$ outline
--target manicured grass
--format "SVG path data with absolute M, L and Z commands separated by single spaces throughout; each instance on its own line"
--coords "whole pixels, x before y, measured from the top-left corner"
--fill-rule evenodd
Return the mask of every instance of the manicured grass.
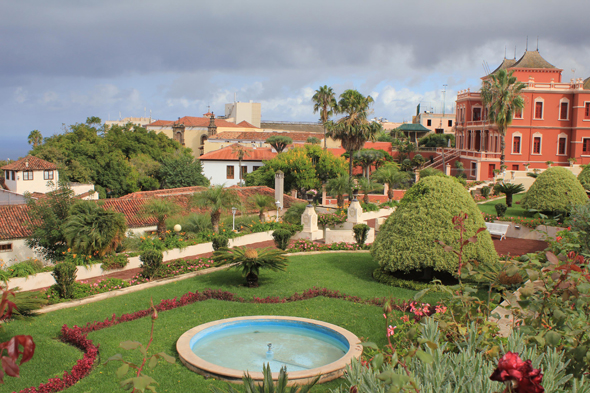
M 290 263 L 286 272 L 262 271 L 259 288 L 250 289 L 243 286 L 244 279 L 236 270 L 226 270 L 165 285 L 83 306 L 53 312 L 25 321 L 8 322 L 0 333 L 0 342 L 15 334 L 31 334 L 38 348 L 33 359 L 22 366 L 20 379 L 6 378 L 2 391 L 13 391 L 37 385 L 70 369 L 81 355 L 78 350 L 56 340 L 62 324 L 81 326 L 89 322 L 148 308 L 150 297 L 156 303 L 163 299 L 178 297 L 187 292 L 210 288 L 229 291 L 247 300 L 256 297 L 278 296 L 283 297 L 315 287 L 323 287 L 367 299 L 378 297 L 413 298 L 414 291 L 385 286 L 374 281 L 371 275 L 377 264 L 368 253 L 333 253 L 317 255 L 289 256 Z M 288 315 L 318 319 L 341 326 L 380 345 L 385 343 L 385 328 L 381 308 L 337 299 L 316 298 L 304 301 L 281 304 L 252 304 L 210 300 L 160 313 L 156 322 L 153 349 L 177 357 L 175 342 L 183 332 L 197 325 L 214 320 L 245 315 Z M 121 341 L 135 340 L 147 343 L 151 318 L 144 318 L 88 334 L 89 338 L 100 345 L 100 362 L 117 353 L 122 353 L 125 359 L 139 360 L 130 353 L 117 347 Z M 217 381 L 207 380 L 185 368 L 178 359 L 175 365 L 162 363 L 148 374 L 160 383 L 158 392 L 207 392 L 209 384 L 224 385 Z M 73 392 L 118 392 L 117 364 L 96 367 L 89 376 L 67 391 Z M 312 392 L 327 392 L 341 383 L 337 381 L 316 387 Z M 432 295 L 424 300 L 435 304 L 438 296 Z
M 516 202 L 521 200 L 524 197 L 525 193 L 521 193 L 513 196 L 513 206 L 508 208 L 505 215 L 509 217 L 520 217 L 533 218 L 536 214 L 527 211 L 520 206 Z M 496 216 L 495 205 L 499 203 L 506 203 L 505 198 L 501 198 L 482 204 L 478 204 L 479 209 L 483 212 L 489 214 Z

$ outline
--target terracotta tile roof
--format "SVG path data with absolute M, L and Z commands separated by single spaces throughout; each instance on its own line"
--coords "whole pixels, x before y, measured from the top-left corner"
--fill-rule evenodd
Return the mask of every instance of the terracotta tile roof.
M 291 138 L 295 142 L 305 142 L 310 137 L 321 137 L 317 133 L 307 132 L 244 132 L 224 131 L 208 138 L 211 140 L 236 140 L 264 142 L 271 136 L 285 136 Z
M 155 226 L 158 222 L 152 217 L 145 217 L 140 214 L 142 206 L 154 197 L 164 197 L 169 198 L 182 207 L 183 214 L 188 214 L 192 212 L 205 213 L 207 209 L 188 208 L 188 202 L 195 191 L 202 191 L 202 187 L 192 192 L 188 192 L 188 189 L 197 189 L 192 187 L 175 189 L 152 191 L 145 193 L 134 193 L 143 195 L 143 197 L 118 198 L 102 200 L 104 208 L 123 213 L 129 228 L 137 228 Z M 28 205 L 12 205 L 0 206 L 0 240 L 6 240 L 24 238 L 28 237 L 30 232 L 25 225 L 31 221 Z M 257 186 L 233 188 L 239 196 L 245 206 L 249 197 L 258 194 L 274 196 L 274 190 L 265 186 Z M 288 209 L 292 204 L 303 201 L 284 194 L 284 209 Z M 253 214 L 258 212 L 248 208 L 247 213 Z
M 167 189 L 148 191 L 143 191 L 131 193 L 117 199 L 139 199 L 155 197 L 159 197 L 175 195 L 190 194 L 206 189 L 206 187 L 200 186 L 193 186 L 191 187 L 184 187 L 171 189 Z
M 7 170 L 13 170 L 17 171 L 26 170 L 53 170 L 58 169 L 56 165 L 50 162 L 41 159 L 34 156 L 29 155 L 9 164 L 1 168 L 0 169 Z
M 507 69 L 513 66 L 517 61 L 514 59 L 508 59 L 504 58 L 502 62 L 491 74 L 494 74 L 503 69 Z
M 254 128 L 258 129 L 259 128 L 251 124 L 244 120 L 244 121 L 241 122 L 237 124 L 239 126 L 245 128 Z
M 590 77 L 589 77 L 584 80 L 583 88 L 586 90 L 590 90 Z
M 238 161 L 238 154 L 232 148 L 235 144 L 218 150 L 207 153 L 199 157 L 199 161 L 219 160 L 226 161 Z M 271 148 L 255 148 L 242 146 L 248 153 L 243 157 L 242 161 L 256 161 L 269 160 L 275 157 L 278 153 L 274 152 L 273 153 Z
M 177 123 L 183 124 L 188 127 L 199 127 L 208 128 L 210 121 L 210 117 L 196 117 L 186 116 L 174 121 L 159 120 L 149 124 L 145 127 L 154 126 L 171 126 Z M 232 128 L 242 128 L 247 126 L 241 124 L 246 122 L 239 123 L 240 125 L 233 123 L 227 121 L 223 119 L 219 119 L 215 118 L 215 124 L 217 127 Z M 248 123 L 247 122 L 249 128 L 256 128 L 256 127 Z

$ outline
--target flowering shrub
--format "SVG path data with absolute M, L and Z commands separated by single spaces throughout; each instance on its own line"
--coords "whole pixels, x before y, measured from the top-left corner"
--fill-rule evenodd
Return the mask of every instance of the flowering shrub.
M 309 240 L 305 239 L 301 239 L 295 241 L 292 246 L 286 251 L 291 253 L 294 252 L 300 252 L 323 251 L 330 251 L 339 250 L 348 251 L 369 250 L 372 246 L 368 244 L 361 245 L 357 244 L 351 244 L 344 242 L 335 243 L 329 244 L 323 244 L 315 243 Z
M 347 216 L 346 212 L 343 209 L 335 213 L 322 213 L 318 214 L 318 225 L 322 227 L 322 228 L 333 227 L 340 224 L 346 222 Z
M 482 212 L 483 217 L 485 222 L 503 221 L 512 222 L 519 225 L 527 227 L 533 229 L 540 225 L 545 225 L 545 220 L 541 218 L 510 217 L 508 216 L 500 217 L 496 216 Z

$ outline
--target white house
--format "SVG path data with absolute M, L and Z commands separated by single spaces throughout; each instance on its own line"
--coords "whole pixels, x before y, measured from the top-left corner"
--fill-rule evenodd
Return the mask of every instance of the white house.
M 241 166 L 242 179 L 247 174 L 263 166 L 263 160 L 268 160 L 274 158 L 277 153 L 273 152 L 271 148 L 265 148 L 247 147 L 235 144 L 202 155 L 199 159 L 203 167 L 203 172 L 204 176 L 210 179 L 211 184 L 216 185 L 224 184 L 228 186 L 238 185 L 240 181 L 238 152 L 234 146 L 241 146 L 245 153 L 242 159 L 242 168 Z
M 59 181 L 59 174 L 56 165 L 34 156 L 26 156 L 1 168 L 4 172 L 4 181 L 5 189 L 0 189 L 0 205 L 13 204 L 20 204 L 25 203 L 24 194 L 29 193 L 34 196 L 37 194 L 44 194 L 53 190 Z M 73 183 L 71 187 L 75 195 L 83 199 L 98 199 L 98 193 L 94 193 L 94 185 L 90 184 L 85 184 Z

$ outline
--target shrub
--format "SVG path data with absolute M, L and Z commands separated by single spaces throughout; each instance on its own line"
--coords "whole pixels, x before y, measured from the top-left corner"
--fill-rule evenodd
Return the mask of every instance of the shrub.
M 521 206 L 526 209 L 534 209 L 541 212 L 562 213 L 569 211 L 572 205 L 578 205 L 588 203 L 588 198 L 581 184 L 570 170 L 560 167 L 551 167 L 540 174 L 521 201 Z
M 143 252 L 140 256 L 140 260 L 142 263 L 141 267 L 142 269 L 142 275 L 150 279 L 154 276 L 161 265 L 163 260 L 163 255 L 161 251 L 148 250 Z
M 419 172 L 420 178 L 421 179 L 431 176 L 438 176 L 442 177 L 446 176 L 443 172 L 437 169 L 433 168 L 425 168 Z
M 380 208 L 384 208 L 388 207 L 391 208 L 396 207 L 399 205 L 399 201 L 393 200 L 386 202 L 380 204 L 379 206 Z
M 215 251 L 219 250 L 219 249 L 228 247 L 229 241 L 229 240 L 226 236 L 217 234 L 212 237 L 212 246 L 214 250 Z
M 353 226 L 353 230 L 356 243 L 360 245 L 364 244 L 367 238 L 370 228 L 367 224 L 362 223 Z
M 481 188 L 481 194 L 484 198 L 488 198 L 488 195 L 489 197 L 491 191 L 490 187 L 486 186 L 485 186 Z
M 378 211 L 379 210 L 379 206 L 377 204 L 373 203 L 367 203 L 361 202 L 361 206 L 364 212 Z
M 68 299 L 73 297 L 74 285 L 76 277 L 77 270 L 77 266 L 71 263 L 64 262 L 56 264 L 52 274 L 56 282 L 55 288 L 60 298 Z
M 102 260 L 102 264 L 101 266 L 103 270 L 108 270 L 121 269 L 125 267 L 128 263 L 128 259 L 126 255 L 106 255 Z
M 467 234 L 471 237 L 479 228 L 486 227 L 481 213 L 470 195 L 459 183 L 448 177 L 431 176 L 421 180 L 408 190 L 396 211 L 386 220 L 377 236 L 371 251 L 374 258 L 386 272 L 393 273 L 398 271 L 407 273 L 428 268 L 455 274 L 459 265 L 455 254 L 445 252 L 443 247 L 435 247 L 434 241 L 441 241 L 450 246 L 458 244 L 459 236 L 452 222 L 453 217 L 463 212 L 467 213 L 466 228 Z M 498 258 L 488 231 L 482 231 L 477 236 L 477 245 L 469 243 L 464 249 L 464 258 L 486 264 L 496 263 Z
M 301 203 L 296 203 L 292 205 L 285 213 L 283 217 L 283 221 L 287 223 L 294 224 L 301 224 L 301 217 L 308 203 L 303 202 Z
M 577 178 L 586 190 L 590 190 L 590 165 L 586 165 L 583 169 L 579 174 Z
M 432 284 L 399 278 L 385 272 L 380 268 L 376 268 L 373 273 L 373 278 L 377 281 L 383 284 L 399 288 L 403 288 L 418 291 L 429 288 L 437 288 Z
M 289 242 L 291 238 L 294 234 L 291 230 L 284 228 L 279 228 L 272 233 L 273 239 L 274 237 L 274 242 L 277 247 L 278 248 L 282 250 L 286 250 L 289 244 Z
M 498 217 L 504 217 L 505 214 L 507 210 L 507 205 L 503 203 L 499 203 L 495 205 L 495 209 Z

